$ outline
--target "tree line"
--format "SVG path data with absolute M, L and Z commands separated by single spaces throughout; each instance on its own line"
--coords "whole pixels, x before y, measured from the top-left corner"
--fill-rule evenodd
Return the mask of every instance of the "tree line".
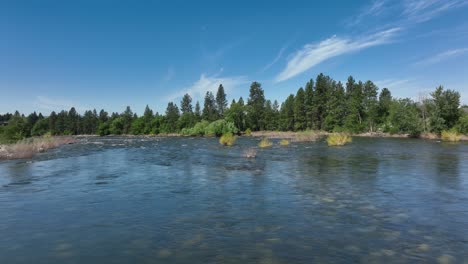
M 381 90 L 371 81 L 356 81 L 351 75 L 344 85 L 323 74 L 319 74 L 315 79 L 310 80 L 294 94 L 290 94 L 281 105 L 276 100 L 272 101 L 265 98 L 264 91 L 260 83 L 254 81 L 250 86 L 247 102 L 241 97 L 228 103 L 224 87 L 220 84 L 215 95 L 211 91 L 206 92 L 202 107 L 198 101 L 194 105 L 191 97 L 188 93 L 183 96 L 179 105 L 170 101 L 164 114 L 156 113 L 147 105 L 143 115 L 139 116 L 128 107 L 121 113 L 91 110 L 85 111 L 83 115 L 79 114 L 74 107 L 67 111 L 53 112 L 47 117 L 34 112 L 26 116 L 17 112 L 0 115 L 0 124 L 7 122 L 7 126 L 0 126 L 0 137 L 5 141 L 13 141 L 32 136 L 51 135 L 78 135 L 82 134 L 111 135 L 131 134 L 136 135 L 179 133 L 186 135 L 219 135 L 227 132 L 238 133 L 245 131 L 273 130 L 288 131 L 317 130 L 355 133 L 374 132 L 402 133 L 417 136 L 422 133 L 440 133 L 444 130 L 452 129 L 464 134 L 468 133 L 468 107 L 460 107 L 460 96 L 459 92 L 438 87 L 428 96 L 416 101 L 406 98 L 402 99 L 393 97 L 389 89 L 385 88 Z

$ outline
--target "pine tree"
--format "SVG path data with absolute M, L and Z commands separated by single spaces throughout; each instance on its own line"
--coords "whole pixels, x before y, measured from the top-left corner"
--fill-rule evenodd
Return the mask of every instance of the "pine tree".
M 130 106 L 127 106 L 125 111 L 121 114 L 123 126 L 122 131 L 123 134 L 130 134 L 131 130 L 132 123 L 134 119 L 134 116 Z
M 192 113 L 193 112 L 192 107 L 192 99 L 189 94 L 185 94 L 182 99 L 181 104 L 181 108 L 182 114 L 188 113 Z
M 281 122 L 280 126 L 281 130 L 286 131 L 290 131 L 294 130 L 294 126 L 295 122 L 294 117 L 294 95 L 290 94 L 282 105 L 281 107 L 280 114 L 280 118 Z
M 250 87 L 250 92 L 248 101 L 247 106 L 248 104 L 248 127 L 254 131 L 256 131 L 264 129 L 264 122 L 265 102 L 265 98 L 263 89 L 261 88 L 261 84 L 257 82 L 253 82 Z
M 314 98 L 313 100 L 314 92 L 314 83 L 313 79 L 309 79 L 311 80 L 306 84 L 305 89 L 305 97 L 304 101 L 306 113 L 306 127 L 311 130 L 314 126 L 313 122 L 314 120 Z
M 216 107 L 216 103 L 212 92 L 208 91 L 205 96 L 204 102 L 204 106 L 202 116 L 203 119 L 208 121 L 211 122 L 217 120 L 218 116 L 217 110 Z
M 166 111 L 166 118 L 167 132 L 172 133 L 177 131 L 178 124 L 178 120 L 180 115 L 177 105 L 172 102 L 169 102 Z
M 364 84 L 363 97 L 363 113 L 365 121 L 370 132 L 374 132 L 376 130 L 376 126 L 378 122 L 378 102 L 377 98 L 378 92 L 378 88 L 372 81 L 368 81 Z
M 195 111 L 194 113 L 196 122 L 202 121 L 201 120 L 201 111 L 199 102 L 197 100 L 195 107 Z
M 379 98 L 378 109 L 378 113 L 380 124 L 384 124 L 386 121 L 389 114 L 390 106 L 392 102 L 392 98 L 391 93 L 387 88 L 383 88 L 380 93 Z
M 220 84 L 217 91 L 216 98 L 216 104 L 218 113 L 221 118 L 224 116 L 224 113 L 227 107 L 227 101 L 226 96 L 223 85 L 221 84 Z
M 301 87 L 297 92 L 294 102 L 294 129 L 297 130 L 304 130 L 306 127 L 306 117 L 305 96 L 304 89 Z

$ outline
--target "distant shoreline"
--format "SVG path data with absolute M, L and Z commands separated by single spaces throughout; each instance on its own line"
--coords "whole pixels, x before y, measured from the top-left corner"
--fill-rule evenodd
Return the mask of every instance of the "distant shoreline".
M 17 159 L 32 158 L 35 154 L 47 151 L 47 150 L 59 147 L 63 145 L 76 143 L 78 139 L 95 138 L 120 137 L 129 138 L 158 138 L 181 137 L 194 137 L 174 133 L 169 134 L 147 135 L 109 135 L 105 136 L 91 135 L 59 136 L 44 138 L 39 137 L 21 141 L 13 144 L 0 144 L 0 160 L 12 160 Z M 287 139 L 293 142 L 313 142 L 333 133 L 321 131 L 294 132 L 270 131 L 255 131 L 250 136 L 244 135 L 240 135 L 243 137 L 265 138 L 274 139 Z M 365 132 L 367 133 L 351 134 L 352 137 L 383 138 L 414 138 L 430 140 L 442 140 L 438 135 L 430 133 L 422 134 L 417 137 L 412 137 L 407 134 L 393 134 L 378 132 Z M 462 135 L 460 139 L 462 141 L 468 141 L 468 135 Z

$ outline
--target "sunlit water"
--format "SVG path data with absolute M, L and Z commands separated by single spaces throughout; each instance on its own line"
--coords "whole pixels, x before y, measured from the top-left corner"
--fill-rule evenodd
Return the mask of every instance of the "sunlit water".
M 258 144 L 258 138 L 240 138 L 234 147 L 223 147 L 213 138 L 169 138 L 149 139 L 98 138 L 82 140 L 79 144 L 65 146 L 28 160 L 0 162 L 0 263 L 373 263 L 468 263 L 468 143 L 451 144 L 413 139 L 373 139 L 355 138 L 352 144 L 343 147 L 329 148 L 324 142 L 308 143 L 294 143 L 287 147 L 275 146 L 259 150 L 255 159 L 242 158 L 243 151 Z

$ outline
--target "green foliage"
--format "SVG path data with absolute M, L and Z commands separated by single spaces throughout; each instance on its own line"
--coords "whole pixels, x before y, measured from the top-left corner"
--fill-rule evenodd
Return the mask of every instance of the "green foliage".
M 258 146 L 261 148 L 271 147 L 274 144 L 266 138 L 264 138 L 259 142 Z
M 284 146 L 288 146 L 290 144 L 289 140 L 285 139 L 281 139 L 279 143 L 279 145 Z
M 465 113 L 465 114 L 461 116 L 456 127 L 455 127 L 458 132 L 464 134 L 468 134 L 468 113 Z
M 343 133 L 334 133 L 329 135 L 328 135 L 326 140 L 329 147 L 330 146 L 342 146 L 348 143 L 352 142 L 352 137 L 347 134 Z
M 215 100 L 214 96 L 212 92 L 208 91 L 205 96 L 204 103 L 204 107 L 202 113 L 202 118 L 210 122 L 214 121 L 218 119 L 218 114 Z
M 99 126 L 97 130 L 97 134 L 101 136 L 105 136 L 110 134 L 111 133 L 110 130 L 110 125 L 108 121 L 100 124 L 99 125 Z
M 181 104 L 181 110 L 183 114 L 190 113 L 192 113 L 192 99 L 189 94 L 185 94 L 182 99 Z
M 225 119 L 229 122 L 230 122 L 234 123 L 235 127 L 240 131 L 244 130 L 245 126 L 245 108 L 243 104 L 242 98 L 240 98 L 239 102 L 236 103 L 235 101 L 232 102 L 230 108 L 226 110 L 225 115 Z
M 461 114 L 459 109 L 460 103 L 460 95 L 458 92 L 451 90 L 444 90 L 442 86 L 440 86 L 430 95 L 432 96 L 433 108 L 431 112 L 430 122 L 432 131 L 438 133 L 444 130 L 450 129 L 456 125 Z
M 237 134 L 239 131 L 234 124 L 223 119 L 212 122 L 205 129 L 205 135 L 210 136 L 220 136 L 227 133 Z
M 197 123 L 191 128 L 184 128 L 181 130 L 181 134 L 183 135 L 190 136 L 201 136 L 205 135 L 205 131 L 209 124 L 209 122 L 205 120 L 202 121 Z
M 110 134 L 119 135 L 123 134 L 124 128 L 124 120 L 122 117 L 118 117 L 111 122 L 109 132 L 110 130 Z
M 230 146 L 234 145 L 235 141 L 236 141 L 236 137 L 231 133 L 226 133 L 221 136 L 219 140 L 220 144 L 224 145 L 225 146 Z
M 177 131 L 178 125 L 179 115 L 180 117 L 178 106 L 172 102 L 169 102 L 166 111 L 166 122 L 164 128 L 163 127 L 164 132 L 169 133 L 173 133 Z
M 452 130 L 445 130 L 441 132 L 441 140 L 444 141 L 452 142 L 456 142 L 460 141 L 461 137 L 461 135 L 454 129 L 450 129 Z
M 440 132 L 454 128 L 460 133 L 468 133 L 468 114 L 460 108 L 460 96 L 458 92 L 439 87 L 431 94 L 431 98 L 423 98 L 418 104 L 409 99 L 393 99 L 389 89 L 383 88 L 378 96 L 378 87 L 370 81 L 362 82 L 349 77 L 345 86 L 326 75 L 320 73 L 315 79 L 307 82 L 304 89 L 300 87 L 295 94 L 290 94 L 279 108 L 278 101 L 266 100 L 262 86 L 257 82 L 251 83 L 247 105 L 241 96 L 238 101 L 235 100 L 228 106 L 223 85 L 219 85 L 216 97 L 209 90 L 205 96 L 202 110 L 198 101 L 192 111 L 192 98 L 187 93 L 181 98 L 180 109 L 172 102 L 168 103 L 165 114 L 156 113 L 147 105 L 142 116 L 138 116 L 128 107 L 121 113 L 109 113 L 103 110 L 88 110 L 81 114 L 73 107 L 68 110 L 53 111 L 46 118 L 40 113 L 34 112 L 26 116 L 19 113 L 0 115 L 0 141 L 5 142 L 13 142 L 32 136 L 39 136 L 48 133 L 55 135 L 97 134 L 102 136 L 112 134 L 128 134 L 143 135 L 165 133 L 179 133 L 192 136 L 214 135 L 219 136 L 226 133 L 236 134 L 245 130 L 246 135 L 250 135 L 250 130 L 291 131 L 323 130 L 327 131 L 357 133 L 369 131 L 383 131 L 393 133 L 407 133 L 415 137 L 422 132 Z M 317 136 L 313 133 L 299 133 L 295 140 L 314 140 Z
M 294 129 L 297 130 L 304 130 L 306 127 L 306 116 L 305 97 L 305 93 L 302 87 L 297 91 L 297 93 L 294 99 L 294 109 L 293 107 L 294 115 Z
M 385 130 L 393 134 L 398 133 L 406 133 L 412 136 L 418 136 L 421 132 L 421 128 L 418 109 L 417 105 L 413 101 L 409 99 L 401 99 L 392 101 L 389 111 L 389 115 L 387 119 Z
M 251 136 L 252 134 L 252 132 L 250 128 L 247 128 L 244 132 L 246 136 Z
M 248 101 L 247 106 L 247 126 L 253 130 L 256 131 L 264 129 L 265 125 L 264 122 L 265 102 L 265 98 L 263 89 L 261 88 L 261 84 L 257 82 L 253 82 L 250 87 L 250 92 Z
M 290 131 L 294 130 L 295 117 L 294 114 L 294 95 L 290 94 L 282 105 L 280 112 L 280 129 L 284 131 Z
M 223 118 L 227 107 L 227 101 L 226 96 L 223 85 L 221 84 L 220 84 L 217 91 L 216 98 L 216 105 L 218 114 L 220 118 Z
M 49 120 L 47 119 L 42 119 L 38 121 L 37 121 L 33 127 L 31 131 L 31 135 L 34 136 L 40 136 L 44 135 L 49 132 Z

